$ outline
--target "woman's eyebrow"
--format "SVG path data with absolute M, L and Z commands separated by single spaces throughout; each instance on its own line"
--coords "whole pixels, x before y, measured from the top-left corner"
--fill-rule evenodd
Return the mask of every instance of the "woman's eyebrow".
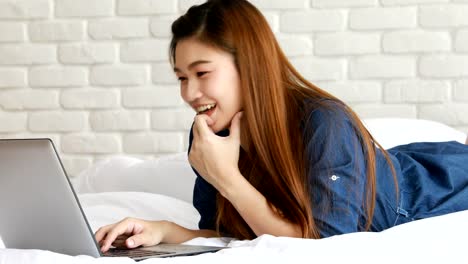
M 196 61 L 195 61 L 189 64 L 188 68 L 189 70 L 194 67 L 200 64 L 212 63 L 210 62 L 212 61 L 204 60 L 198 60 Z M 179 68 L 175 67 L 174 68 L 174 72 L 181 72 L 181 70 Z

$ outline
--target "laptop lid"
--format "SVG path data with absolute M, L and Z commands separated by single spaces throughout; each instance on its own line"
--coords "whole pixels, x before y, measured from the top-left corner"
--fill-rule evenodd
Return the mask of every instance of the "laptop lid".
M 97 244 L 73 189 L 59 159 L 51 139 L 2 139 L 0 145 L 0 235 L 7 248 L 30 249 L 43 249 L 70 255 L 79 255 L 84 254 L 96 257 L 100 256 Z
M 95 257 L 103 256 L 96 241 L 74 190 L 66 174 L 55 147 L 50 139 L 0 139 L 0 236 L 7 248 L 28 249 L 42 249 L 69 255 L 89 255 Z M 162 244 L 141 249 L 147 253 L 134 255 L 120 251 L 117 255 L 104 254 L 106 256 L 126 256 L 139 260 L 154 257 L 166 257 L 197 254 L 218 251 L 224 247 L 166 244 Z

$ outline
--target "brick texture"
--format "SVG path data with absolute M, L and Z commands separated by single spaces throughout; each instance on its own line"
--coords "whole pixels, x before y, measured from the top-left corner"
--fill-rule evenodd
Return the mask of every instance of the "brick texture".
M 180 98 L 180 88 L 168 56 L 172 22 L 192 6 L 206 1 L 199 0 L 0 0 L 0 137 L 51 137 L 56 144 L 69 175 L 74 176 L 98 161 L 115 154 L 149 158 L 187 150 L 188 135 L 196 113 Z M 308 80 L 349 104 L 362 118 L 387 117 L 422 118 L 439 121 L 468 133 L 468 27 L 468 0 L 250 0 L 265 17 L 285 54 L 296 69 Z

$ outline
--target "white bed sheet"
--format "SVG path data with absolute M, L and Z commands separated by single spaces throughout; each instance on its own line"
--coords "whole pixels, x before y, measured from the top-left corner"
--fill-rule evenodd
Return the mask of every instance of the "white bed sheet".
M 280 237 L 265 235 L 251 241 L 198 238 L 187 242 L 188 244 L 209 245 L 226 245 L 231 248 L 222 251 L 195 256 L 160 259 L 149 259 L 140 263 L 237 263 L 241 262 L 248 263 L 292 263 L 296 261 L 304 261 L 334 263 L 415 263 L 468 263 L 468 255 L 465 248 L 468 243 L 468 211 L 465 211 L 417 221 L 395 227 L 379 233 L 364 232 L 341 235 L 319 240 L 299 239 Z M 196 226 L 199 216 L 189 202 L 162 195 L 147 193 L 123 192 L 115 193 L 97 193 L 80 195 L 80 200 L 94 230 L 101 225 L 113 222 L 129 215 L 150 219 L 164 219 L 171 220 L 190 228 Z M 74 257 L 41 250 L 0 249 L 0 263 L 29 264 L 56 263 L 73 263 L 77 264 L 88 263 L 135 263 L 130 258 L 94 258 L 87 256 L 78 256 Z

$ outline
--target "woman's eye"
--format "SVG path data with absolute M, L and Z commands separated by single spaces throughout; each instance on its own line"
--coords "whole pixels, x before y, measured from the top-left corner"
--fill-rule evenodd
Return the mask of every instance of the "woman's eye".
M 201 77 L 207 73 L 209 72 L 197 72 L 197 76 L 200 77 Z
M 188 78 L 184 77 L 178 77 L 178 80 L 181 81 L 181 82 L 186 80 Z

